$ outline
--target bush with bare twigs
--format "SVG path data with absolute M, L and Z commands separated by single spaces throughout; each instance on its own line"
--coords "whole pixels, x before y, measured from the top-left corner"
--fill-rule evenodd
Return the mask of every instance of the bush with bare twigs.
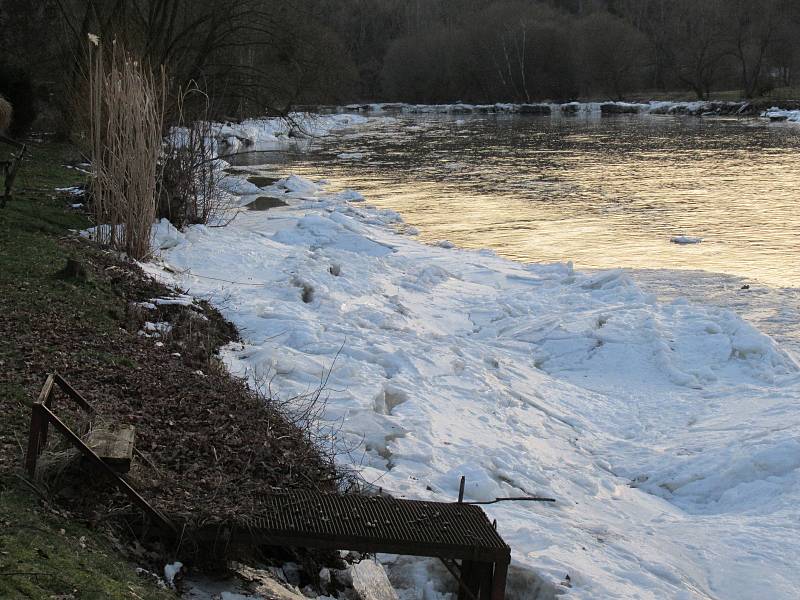
M 175 108 L 176 113 L 171 121 L 175 123 L 166 138 L 162 162 L 159 198 L 157 212 L 158 218 L 167 218 L 178 228 L 188 224 L 201 224 L 218 223 L 226 206 L 224 195 L 218 185 L 220 173 L 215 164 L 215 148 L 209 112 L 209 101 L 207 95 L 192 83 L 188 88 L 179 92 Z
M 37 116 L 37 101 L 34 86 L 29 73 L 23 68 L 15 67 L 3 62 L 3 52 L 0 50 L 0 94 L 13 108 L 12 118 L 3 133 L 17 139 L 24 138 Z
M 11 104 L 0 94 L 0 135 L 6 132 L 11 122 L 12 116 L 12 108 Z
M 92 52 L 89 75 L 90 133 L 92 160 L 92 186 L 94 215 L 98 224 L 97 239 L 127 253 L 132 258 L 141 259 L 149 255 L 151 226 L 155 216 L 159 159 L 161 154 L 164 98 L 164 77 L 157 78 L 149 67 L 131 57 L 120 44 L 114 42 L 108 56 L 100 45 Z

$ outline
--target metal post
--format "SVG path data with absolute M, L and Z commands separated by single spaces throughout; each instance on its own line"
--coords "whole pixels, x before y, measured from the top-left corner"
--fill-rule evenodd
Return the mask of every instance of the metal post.
M 508 562 L 498 562 L 495 566 L 494 576 L 492 583 L 492 589 L 491 600 L 505 600 L 506 581 L 508 568 Z
M 460 480 L 458 503 L 462 503 L 463 502 L 465 486 L 465 476 L 462 476 Z
M 493 563 L 486 563 L 482 566 L 482 570 L 480 586 L 480 600 L 492 600 L 492 588 L 494 565 Z
M 479 590 L 481 582 L 481 570 L 478 563 L 467 560 L 462 560 L 461 567 L 461 574 L 458 600 L 479 600 Z

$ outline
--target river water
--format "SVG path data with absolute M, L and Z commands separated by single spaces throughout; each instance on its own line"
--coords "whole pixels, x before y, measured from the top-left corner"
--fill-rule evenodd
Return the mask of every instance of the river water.
M 354 188 L 372 204 L 400 212 L 407 225 L 417 228 L 422 242 L 448 240 L 463 248 L 491 248 L 500 255 L 525 262 L 572 261 L 577 269 L 627 268 L 640 285 L 666 302 L 679 297 L 729 308 L 800 356 L 800 126 L 748 120 L 656 116 L 576 117 L 402 115 L 393 122 L 317 139 L 308 148 L 287 152 L 261 152 L 238 155 L 233 163 L 254 165 L 256 171 L 279 175 L 291 172 L 313 179 L 328 179 L 330 189 Z M 669 241 L 679 235 L 702 237 L 700 244 L 680 245 Z
M 772 287 L 800 287 L 800 127 L 754 121 L 656 116 L 549 118 L 513 115 L 453 117 L 449 116 L 399 117 L 399 122 L 319 139 L 309 152 L 288 155 L 291 171 L 307 177 L 328 179 L 333 189 L 349 187 L 360 191 L 372 204 L 400 212 L 406 223 L 419 229 L 420 240 L 431 242 L 445 239 L 465 248 L 491 248 L 504 257 L 525 261 L 573 261 L 576 268 L 693 269 L 737 275 Z M 671 244 L 672 236 L 699 236 L 703 243 L 688 245 Z M 341 160 L 339 153 L 363 155 Z M 257 154 L 252 162 L 264 161 Z

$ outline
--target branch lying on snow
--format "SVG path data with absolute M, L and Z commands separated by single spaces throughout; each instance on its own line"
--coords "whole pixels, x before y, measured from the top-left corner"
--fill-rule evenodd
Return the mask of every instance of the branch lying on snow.
M 278 373 L 274 372 L 260 375 L 254 373 L 245 373 L 245 379 L 251 381 L 251 388 L 265 405 L 292 425 L 303 432 L 312 447 L 332 465 L 336 465 L 336 456 L 349 455 L 362 444 L 354 443 L 352 447 L 342 448 L 340 434 L 343 427 L 343 418 L 335 422 L 326 422 L 323 418 L 329 398 L 329 381 L 336 363 L 346 342 L 343 342 L 333 359 L 330 366 L 322 371 L 319 382 L 316 388 L 305 393 L 283 399 L 273 390 L 272 383 Z M 333 477 L 324 478 L 323 484 L 336 479 L 342 492 L 362 488 L 367 482 L 363 480 L 358 472 L 353 469 L 344 469 L 339 465 L 332 469 L 335 473 Z M 315 482 L 309 481 L 315 487 Z M 266 429 L 270 428 L 269 422 Z
M 497 498 L 491 501 L 482 501 L 462 502 L 463 504 L 474 505 L 486 505 L 509 501 L 521 501 L 544 502 L 556 503 L 556 500 L 552 498 L 540 497 L 505 497 L 503 498 Z

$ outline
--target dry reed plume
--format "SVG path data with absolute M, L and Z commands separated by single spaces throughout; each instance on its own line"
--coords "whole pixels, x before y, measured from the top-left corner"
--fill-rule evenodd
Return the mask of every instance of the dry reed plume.
M 163 72 L 158 79 L 149 67 L 133 59 L 117 42 L 111 44 L 110 56 L 106 57 L 101 44 L 93 51 L 89 73 L 90 127 L 93 172 L 92 186 L 98 241 L 109 244 L 136 259 L 146 258 L 150 251 L 150 233 L 155 214 L 159 159 L 161 154 L 163 115 L 165 90 Z

